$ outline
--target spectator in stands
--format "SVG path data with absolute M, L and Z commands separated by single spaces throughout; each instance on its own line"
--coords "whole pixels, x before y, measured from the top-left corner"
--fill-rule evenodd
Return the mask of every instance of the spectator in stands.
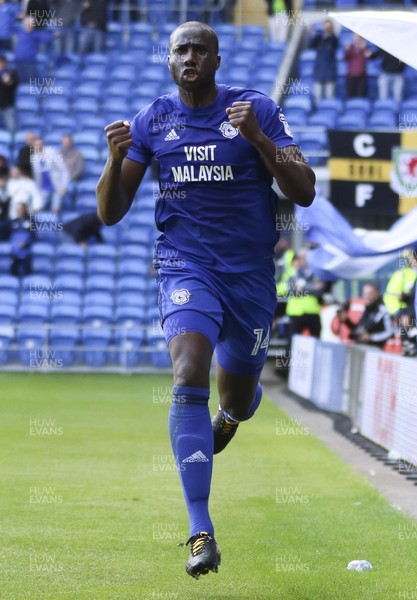
M 16 70 L 9 68 L 7 58 L 0 54 L 0 114 L 3 118 L 6 129 L 11 133 L 14 133 L 15 129 L 15 98 L 16 90 L 19 80 Z
M 107 0 L 82 0 L 82 9 L 80 17 L 80 22 L 81 28 L 80 32 L 79 49 L 80 54 L 83 55 L 88 52 L 92 52 L 99 53 L 104 51 L 105 47 L 105 35 L 107 28 Z
M 415 355 L 416 347 L 416 317 L 414 305 L 414 300 L 416 291 L 417 273 L 417 251 L 408 250 L 404 254 L 404 266 L 393 273 L 387 285 L 383 300 L 400 334 L 401 341 L 404 354 L 411 355 Z
M 28 177 L 33 178 L 32 160 L 31 159 L 34 149 L 35 141 L 37 136 L 32 132 L 27 132 L 25 139 L 25 145 L 20 148 L 18 155 L 18 164 L 24 174 Z
M 5 156 L 1 155 L 0 156 L 0 176 L 8 176 L 10 171 L 9 166 L 8 160 Z
M 54 11 L 54 18 L 59 25 L 56 28 L 54 32 L 54 49 L 57 55 L 70 54 L 75 52 L 76 44 L 76 33 L 75 28 L 79 20 L 81 9 L 81 0 L 52 0 L 51 5 Z
M 270 39 L 273 41 L 286 42 L 288 35 L 288 29 L 289 19 L 288 14 L 291 14 L 293 4 L 291 0 L 266 0 L 267 6 L 268 21 L 269 25 Z
M 74 147 L 73 143 L 73 139 L 71 135 L 63 135 L 61 142 L 61 149 L 63 160 L 68 170 L 69 176 L 71 182 L 80 179 L 81 176 L 84 170 L 84 159 L 82 153 Z
M 68 135 L 63 135 L 61 142 L 61 151 L 64 163 L 68 171 L 70 180 L 67 189 L 67 200 L 70 205 L 73 203 L 76 191 L 76 181 L 79 180 L 84 170 L 84 159 L 82 153 L 78 150 L 74 148 L 72 136 Z
M 11 198 L 7 187 L 8 177 L 8 173 L 2 170 L 0 173 L 0 241 L 4 241 L 8 239 L 10 234 L 10 225 L 9 212 L 10 202 Z
M 11 274 L 15 276 L 25 276 L 31 274 L 31 248 L 34 237 L 34 233 L 31 227 L 30 219 L 25 204 L 18 202 L 15 207 L 16 213 L 16 218 L 11 221 L 11 232 L 10 236 L 11 254 L 12 261 L 11 266 Z
M 70 241 L 74 241 L 79 244 L 86 249 L 91 241 L 102 243 L 103 241 L 101 230 L 102 223 L 98 218 L 96 210 L 95 212 L 83 214 L 69 222 L 64 224 L 63 230 L 67 240 Z
M 7 184 L 7 191 L 11 199 L 9 209 L 9 219 L 16 219 L 16 206 L 19 202 L 25 204 L 28 214 L 31 215 L 43 208 L 43 200 L 40 190 L 34 181 L 25 174 L 19 165 L 15 165 L 11 169 L 10 177 Z
M 53 146 L 45 146 L 43 139 L 39 137 L 35 139 L 33 152 L 31 157 L 34 176 L 35 181 L 41 191 L 43 197 L 44 209 L 51 210 L 52 212 L 59 213 L 61 209 L 62 201 L 67 191 L 70 179 L 68 171 L 61 154 L 57 152 Z
M 291 337 L 295 334 L 299 334 L 308 329 L 310 335 L 319 338 L 321 330 L 320 312 L 321 308 L 321 297 L 326 292 L 327 288 L 326 284 L 318 279 L 312 272 L 307 263 L 307 249 L 302 249 L 295 256 L 293 260 L 294 274 L 286 282 L 286 296 L 287 302 L 286 313 L 290 320 L 290 329 Z
M 353 43 L 346 47 L 344 55 L 344 59 L 348 65 L 348 69 L 346 81 L 346 92 L 347 98 L 362 97 L 367 97 L 367 79 L 366 64 L 371 55 L 371 51 L 362 37 L 355 33 Z
M 403 98 L 405 64 L 397 58 L 382 49 L 378 49 L 370 55 L 371 59 L 382 57 L 381 68 L 381 72 L 378 78 L 378 93 L 380 99 L 385 100 L 390 97 L 393 97 L 397 102 L 401 102 Z
M 12 51 L 12 37 L 14 30 L 16 18 L 19 11 L 19 5 L 15 3 L 4 1 L 6 0 L 0 0 L 0 51 Z
M 37 28 L 35 18 L 31 16 L 26 16 L 23 20 L 21 25 L 18 30 L 16 39 L 15 54 L 15 62 L 21 83 L 29 83 L 29 79 L 38 78 L 37 56 L 40 44 L 50 42 L 53 38 L 51 31 L 43 28 Z
M 388 311 L 383 301 L 379 287 L 375 284 L 371 283 L 364 286 L 362 294 L 365 306 L 364 311 L 357 325 L 351 321 L 347 313 L 347 307 L 343 307 L 334 318 L 332 325 L 333 332 L 337 334 L 339 323 L 339 330 L 342 324 L 350 330 L 349 338 L 355 342 L 367 344 L 382 348 L 387 340 L 393 335 L 393 329 L 391 319 Z
M 323 97 L 332 99 L 335 95 L 337 74 L 336 61 L 336 53 L 338 46 L 338 39 L 334 32 L 334 27 L 332 19 L 326 19 L 323 24 L 323 30 L 315 32 L 310 42 L 310 47 L 316 50 L 316 55 L 313 74 L 314 80 L 314 97 L 316 106 Z

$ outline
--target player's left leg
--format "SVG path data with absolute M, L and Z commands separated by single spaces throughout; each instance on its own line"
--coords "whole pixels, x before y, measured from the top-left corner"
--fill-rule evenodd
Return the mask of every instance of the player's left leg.
M 267 357 L 271 328 L 277 302 L 273 269 L 269 263 L 255 272 L 232 275 L 228 273 L 222 293 L 224 309 L 222 330 L 216 348 L 218 368 L 217 381 L 220 399 L 220 407 L 212 422 L 214 437 L 214 454 L 222 451 L 234 436 L 240 422 L 251 418 L 259 406 L 262 395 L 262 388 L 259 382 L 260 375 Z

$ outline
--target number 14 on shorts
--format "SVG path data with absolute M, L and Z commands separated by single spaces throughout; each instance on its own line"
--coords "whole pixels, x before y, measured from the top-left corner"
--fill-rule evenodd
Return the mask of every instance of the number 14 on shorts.
M 253 329 L 254 334 L 256 335 L 256 339 L 251 355 L 253 356 L 257 355 L 259 350 L 264 349 L 266 353 L 269 347 L 270 337 L 270 331 L 269 327 L 264 337 L 264 328 Z

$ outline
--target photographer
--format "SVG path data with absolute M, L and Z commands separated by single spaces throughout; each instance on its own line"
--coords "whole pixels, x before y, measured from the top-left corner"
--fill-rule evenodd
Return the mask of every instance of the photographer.
M 362 295 L 365 308 L 358 322 L 353 322 L 349 314 L 350 304 L 343 305 L 338 311 L 332 322 L 332 331 L 343 339 L 344 335 L 344 331 L 347 331 L 347 338 L 354 342 L 368 344 L 382 348 L 387 340 L 393 335 L 393 329 L 390 316 L 383 302 L 379 288 L 376 284 L 369 283 L 364 286 Z

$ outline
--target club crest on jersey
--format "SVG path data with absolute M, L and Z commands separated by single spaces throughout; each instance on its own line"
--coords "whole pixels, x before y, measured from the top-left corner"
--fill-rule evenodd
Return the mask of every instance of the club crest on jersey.
M 237 136 L 239 132 L 240 131 L 229 123 L 231 122 L 224 121 L 226 122 L 222 122 L 219 128 L 223 136 L 227 138 L 231 139 Z
M 170 297 L 173 303 L 178 305 L 182 305 L 188 302 L 191 294 L 188 290 L 183 288 L 183 289 L 173 291 Z

